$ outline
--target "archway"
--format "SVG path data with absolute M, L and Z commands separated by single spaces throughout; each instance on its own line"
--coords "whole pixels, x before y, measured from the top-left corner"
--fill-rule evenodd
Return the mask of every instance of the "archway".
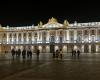
M 68 45 L 67 48 L 67 52 L 70 53 L 72 52 L 72 49 L 74 49 L 74 45 L 72 44 L 70 45 Z
M 86 43 L 86 45 L 84 45 L 84 52 L 87 53 L 89 52 L 89 47 Z
M 91 53 L 95 53 L 96 51 L 96 47 L 93 43 L 93 45 L 91 45 Z

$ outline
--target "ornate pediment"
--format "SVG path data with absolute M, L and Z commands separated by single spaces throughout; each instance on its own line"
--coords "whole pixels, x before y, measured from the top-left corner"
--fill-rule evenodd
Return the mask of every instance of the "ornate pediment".
M 0 31 L 3 31 L 3 28 L 1 24 L 0 25 Z
M 59 28 L 63 27 L 63 24 L 58 23 L 57 21 L 58 20 L 52 17 L 53 18 L 49 19 L 47 24 L 43 25 L 43 28 Z

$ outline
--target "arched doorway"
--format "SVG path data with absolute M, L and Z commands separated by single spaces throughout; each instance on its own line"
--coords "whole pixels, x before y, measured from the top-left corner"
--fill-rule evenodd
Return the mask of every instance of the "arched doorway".
M 50 53 L 53 53 L 55 50 L 55 45 L 51 44 L 50 47 Z
M 81 45 L 77 45 L 77 49 L 81 51 L 82 53 L 82 46 Z
M 35 54 L 38 48 L 38 46 L 34 46 L 34 51 L 32 52 L 35 52 Z
M 100 54 L 100 45 L 98 45 L 98 51 Z
M 84 52 L 87 53 L 89 52 L 89 47 L 86 43 L 86 45 L 84 45 Z
M 72 49 L 74 49 L 74 45 L 72 44 L 70 45 L 68 45 L 67 48 L 67 52 L 70 53 L 72 52 Z
M 46 53 L 46 46 L 43 46 L 42 48 L 42 52 L 45 53 Z
M 93 43 L 91 46 L 91 53 L 95 53 L 96 51 L 96 47 Z

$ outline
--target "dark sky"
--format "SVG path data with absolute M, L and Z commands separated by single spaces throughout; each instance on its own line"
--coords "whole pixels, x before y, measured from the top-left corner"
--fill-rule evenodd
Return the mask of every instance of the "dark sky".
M 44 24 L 45 23 L 47 22 L 49 18 L 53 17 L 57 18 L 58 22 L 61 22 L 62 23 L 64 19 L 66 19 L 71 23 L 75 22 L 73 21 L 82 22 L 93 22 L 100 21 L 100 5 L 98 3 L 100 2 L 84 1 L 78 1 L 74 0 L 76 1 L 70 1 L 72 0 L 69 1 L 65 0 L 67 1 L 62 1 L 58 0 L 60 1 L 49 0 L 45 1 L 41 0 L 40 1 L 34 2 L 13 2 L 15 1 L 11 2 L 1 3 L 0 8 L 0 23 L 4 26 L 8 25 L 11 26 L 16 26 L 29 25 L 33 25 L 31 24 L 37 25 L 41 20 Z

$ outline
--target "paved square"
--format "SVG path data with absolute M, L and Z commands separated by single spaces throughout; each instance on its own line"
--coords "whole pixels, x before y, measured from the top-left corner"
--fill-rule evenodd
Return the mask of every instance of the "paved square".
M 64 56 L 62 60 L 60 59 L 52 59 L 52 54 L 42 54 L 40 55 L 40 59 L 38 60 L 37 61 L 35 55 L 32 56 L 35 56 L 31 59 L 33 60 L 27 60 L 29 59 L 24 60 L 20 59 L 16 59 L 12 60 L 11 57 L 7 58 L 1 57 L 0 60 L 0 80 L 99 80 L 100 78 L 100 56 L 99 52 L 98 54 L 93 53 L 95 54 L 82 54 L 79 58 L 77 57 L 71 57 L 71 55 L 69 54 L 64 54 Z

